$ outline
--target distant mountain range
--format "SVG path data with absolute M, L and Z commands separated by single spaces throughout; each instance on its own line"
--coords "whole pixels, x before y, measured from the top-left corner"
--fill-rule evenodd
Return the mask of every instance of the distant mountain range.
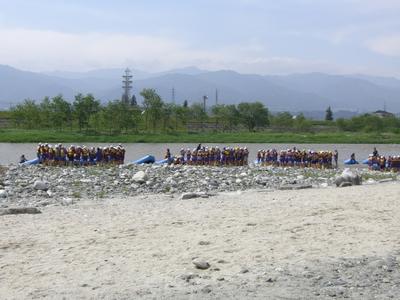
M 395 113 L 400 112 L 400 80 L 395 78 L 360 75 L 332 75 L 317 73 L 285 75 L 281 76 L 271 75 L 266 76 L 242 74 L 232 71 L 211 71 L 201 70 L 195 67 L 190 67 L 159 73 L 152 73 L 136 70 L 132 70 L 134 78 L 133 91 L 141 102 L 140 91 L 144 88 L 154 88 L 166 102 L 172 101 L 172 88 L 175 88 L 175 102 L 180 103 L 187 99 L 189 103 L 200 102 L 204 94 L 208 96 L 210 105 L 215 103 L 215 95 L 217 89 L 219 103 L 234 104 L 244 101 L 261 101 L 272 111 L 286 111 L 297 112 L 302 111 L 316 114 L 320 114 L 330 105 L 334 111 L 339 111 L 350 116 L 356 112 L 364 112 L 378 110 L 386 106 L 387 110 Z M 86 72 L 66 72 L 58 71 L 46 73 L 37 73 L 18 70 L 8 66 L 0 65 L 0 108 L 7 108 L 27 98 L 39 100 L 46 96 L 54 96 L 61 93 L 68 99 L 72 100 L 77 93 L 92 93 L 99 99 L 103 101 L 119 99 L 122 93 L 121 80 L 124 69 L 103 69 Z

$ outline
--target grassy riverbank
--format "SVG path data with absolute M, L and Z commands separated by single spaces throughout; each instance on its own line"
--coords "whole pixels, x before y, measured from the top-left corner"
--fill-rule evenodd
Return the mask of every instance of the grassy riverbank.
M 57 142 L 77 142 L 132 143 L 233 143 L 327 143 L 332 144 L 339 143 L 394 144 L 400 144 L 400 134 L 388 133 L 383 134 L 351 132 L 315 133 L 267 132 L 258 132 L 252 133 L 246 132 L 224 133 L 187 133 L 179 132 L 167 134 L 165 133 L 147 133 L 116 135 L 104 135 L 88 134 L 71 131 L 29 130 L 4 129 L 0 131 L 0 142 L 18 143 Z

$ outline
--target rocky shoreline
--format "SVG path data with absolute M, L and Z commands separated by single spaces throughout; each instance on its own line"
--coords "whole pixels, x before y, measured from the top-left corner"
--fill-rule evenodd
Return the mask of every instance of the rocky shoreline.
M 3 173 L 0 180 L 0 207 L 19 206 L 27 206 L 38 207 L 52 205 L 69 205 L 82 199 L 99 200 L 104 198 L 127 197 L 150 194 L 165 194 L 178 197 L 184 193 L 183 198 L 207 197 L 218 193 L 251 190 L 290 190 L 310 188 L 326 188 L 335 185 L 336 178 L 341 175 L 343 170 L 337 169 L 331 169 L 323 170 L 317 169 L 262 167 L 252 165 L 244 167 L 213 167 L 170 165 L 172 166 L 142 165 L 123 165 L 111 167 L 80 167 L 10 166 L 2 169 Z M 400 179 L 395 173 L 384 173 L 372 171 L 365 169 L 354 169 L 355 173 L 360 175 L 365 185 Z

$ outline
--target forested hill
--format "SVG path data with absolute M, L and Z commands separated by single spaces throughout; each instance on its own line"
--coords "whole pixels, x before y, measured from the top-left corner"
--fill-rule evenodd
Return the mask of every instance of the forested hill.
M 175 103 L 182 103 L 185 99 L 192 103 L 201 101 L 203 95 L 208 95 L 210 104 L 215 104 L 215 92 L 218 88 L 219 103 L 231 104 L 246 101 L 262 101 L 271 111 L 308 111 L 325 110 L 329 105 L 335 110 L 368 111 L 382 109 L 386 104 L 387 110 L 394 112 L 400 112 L 400 80 L 395 78 L 373 77 L 362 75 L 343 76 L 318 73 L 288 75 L 284 76 L 266 76 L 241 74 L 231 71 L 220 71 L 210 72 L 191 67 L 159 73 L 149 73 L 133 69 L 134 81 L 134 92 L 138 97 L 142 88 L 154 88 L 166 102 L 172 101 L 172 88 L 175 89 Z M 54 72 L 45 74 L 22 71 L 8 66 L 0 66 L 0 108 L 6 108 L 27 98 L 40 100 L 46 96 L 54 96 L 58 94 L 63 94 L 65 98 L 72 100 L 77 93 L 92 93 L 99 99 L 103 101 L 121 98 L 121 77 L 124 69 L 110 69 L 96 70 L 84 73 L 74 72 Z

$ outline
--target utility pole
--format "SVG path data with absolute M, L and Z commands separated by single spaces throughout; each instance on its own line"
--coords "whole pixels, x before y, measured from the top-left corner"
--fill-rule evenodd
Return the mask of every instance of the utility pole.
M 218 89 L 216 89 L 215 98 L 215 104 L 217 107 L 219 98 Z
M 172 99 L 171 99 L 173 104 L 175 104 L 175 89 L 173 86 L 172 91 Z
M 130 101 L 130 92 L 132 88 L 132 82 L 133 84 L 131 72 L 129 68 L 127 68 L 124 73 L 123 78 L 123 82 L 122 80 L 123 85 L 122 87 L 124 92 L 122 96 L 122 101 L 129 105 Z
M 204 95 L 203 98 L 203 109 L 206 114 L 206 101 L 208 98 L 208 96 Z

